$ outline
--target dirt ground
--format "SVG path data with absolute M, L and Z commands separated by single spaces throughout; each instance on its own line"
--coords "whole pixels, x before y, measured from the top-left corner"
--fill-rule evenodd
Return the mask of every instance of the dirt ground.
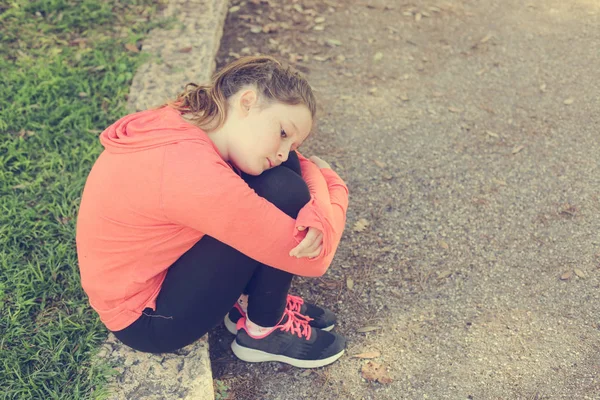
M 596 0 L 502 0 L 416 1 L 320 0 L 233 0 L 218 60 L 219 66 L 239 55 L 260 53 L 280 56 L 306 73 L 318 96 L 321 116 L 314 137 L 301 149 L 305 155 L 316 154 L 331 162 L 350 187 L 351 197 L 347 228 L 334 263 L 323 279 L 297 279 L 292 291 L 334 310 L 341 320 L 336 329 L 348 338 L 347 355 L 329 367 L 306 371 L 275 363 L 249 364 L 236 360 L 228 346 L 233 338 L 222 327 L 211 333 L 213 376 L 228 385 L 231 399 L 600 399 L 600 167 L 600 3 Z M 360 370 L 369 362 L 383 365 L 382 383 L 363 378 Z M 366 352 L 375 359 L 351 357 Z

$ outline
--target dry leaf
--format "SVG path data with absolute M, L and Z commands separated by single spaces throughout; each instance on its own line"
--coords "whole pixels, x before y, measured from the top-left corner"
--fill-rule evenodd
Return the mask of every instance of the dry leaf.
M 582 279 L 587 277 L 586 274 L 582 270 L 578 268 L 574 268 L 574 272 L 579 278 L 583 278 Z
M 574 99 L 573 98 L 569 98 L 563 101 L 565 102 L 562 102 L 566 105 L 570 105 L 574 103 Z
M 369 93 L 373 95 L 374 94 L 377 92 L 377 88 L 376 87 L 372 87 L 374 88 L 369 89 Z
M 381 168 L 382 168 L 382 169 L 386 167 L 386 164 L 378 160 L 373 160 L 376 165 Z
M 374 58 L 373 56 L 374 61 L 380 61 L 383 57 L 383 53 L 381 52 L 377 52 L 374 56 Z
M 547 88 L 546 84 L 542 84 L 539 89 L 541 90 L 539 91 L 545 92 L 546 90 L 546 86 Z
M 366 326 L 368 327 L 364 327 L 357 329 L 358 334 L 359 333 L 365 333 L 381 329 L 381 327 L 377 326 Z
M 328 60 L 329 58 L 329 56 L 313 56 L 313 59 L 316 61 L 323 62 Z
M 422 14 L 421 13 L 417 13 L 415 16 L 415 21 L 419 22 L 422 18 Z
M 525 146 L 521 145 L 514 147 L 512 151 L 512 154 L 516 154 L 520 152 L 520 151 L 524 149 Z
M 136 53 L 139 53 L 139 51 L 138 47 L 134 44 L 129 43 L 125 45 L 125 47 L 128 51 Z
M 323 31 L 325 29 L 324 25 L 316 25 L 313 29 L 313 30 L 318 31 Z
M 342 42 L 336 39 L 326 39 L 326 43 L 332 47 L 339 46 L 343 45 L 342 44 Z
M 229 13 L 234 13 L 240 10 L 241 7 L 239 6 L 234 6 L 230 8 L 229 9 Z
M 352 358 L 370 359 L 380 357 L 381 353 L 378 351 L 369 351 L 371 352 L 366 352 L 350 356 Z
M 499 138 L 499 135 L 498 134 L 491 131 L 486 131 L 486 133 L 490 136 L 495 138 Z
M 561 281 L 562 280 L 567 280 L 571 279 L 572 275 L 573 275 L 573 271 L 569 270 L 565 272 L 560 276 Z
M 480 43 L 485 43 L 491 39 L 493 37 L 492 34 L 487 34 L 485 37 L 480 40 Z
M 409 97 L 405 94 L 402 94 L 399 96 L 402 101 L 409 101 Z
M 347 287 L 349 290 L 353 290 L 354 284 L 353 280 L 352 279 L 348 277 L 346 281 Z
M 310 375 L 311 375 L 312 371 L 313 370 L 308 369 L 298 375 L 302 377 L 306 377 Z
M 187 53 L 191 52 L 192 49 L 191 45 L 190 47 L 186 47 L 179 50 L 180 53 Z
M 78 95 L 80 97 L 85 98 L 83 97 L 88 97 L 88 94 L 85 92 L 79 92 Z
M 448 107 L 448 110 L 451 112 L 455 113 L 459 113 L 463 112 L 463 110 L 459 108 L 453 107 Z
M 354 231 L 357 232 L 361 232 L 365 230 L 369 224 L 369 223 L 366 219 L 362 218 L 356 222 L 353 228 Z
M 439 242 L 440 247 L 441 247 L 446 250 L 450 249 L 449 248 L 449 244 L 442 240 L 441 240 Z
M 493 183 L 497 184 L 495 185 L 503 186 L 507 186 L 507 182 L 503 180 L 497 179 L 492 179 Z
M 325 18 L 321 16 L 322 17 L 318 17 L 314 19 L 314 22 L 318 24 L 325 22 Z
M 444 279 L 450 276 L 453 272 L 450 270 L 444 270 L 446 271 L 442 271 L 437 274 L 438 279 Z
M 388 384 L 393 381 L 389 375 L 386 369 L 383 365 L 370 361 L 363 365 L 361 372 L 362 377 L 368 380 L 372 381 L 376 381 L 380 383 Z

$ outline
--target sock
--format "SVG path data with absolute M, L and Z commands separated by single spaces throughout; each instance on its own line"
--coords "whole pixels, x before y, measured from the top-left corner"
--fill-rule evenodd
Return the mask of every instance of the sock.
M 273 329 L 275 327 L 263 327 L 258 325 L 253 322 L 246 315 L 246 327 L 249 333 L 254 336 L 261 336 L 265 334 L 269 331 Z
M 248 300 L 248 295 L 246 294 L 242 294 L 237 301 L 237 304 L 242 308 L 243 312 L 247 314 Z

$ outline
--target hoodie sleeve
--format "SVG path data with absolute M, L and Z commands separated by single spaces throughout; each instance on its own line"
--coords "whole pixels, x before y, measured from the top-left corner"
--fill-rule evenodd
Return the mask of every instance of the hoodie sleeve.
M 343 219 L 340 205 L 331 202 L 331 189 L 326 178 L 313 163 L 302 157 L 301 163 L 302 173 L 311 193 L 311 200 L 304 206 L 295 220 L 261 197 L 223 161 L 208 143 L 174 144 L 165 148 L 161 197 L 161 205 L 166 218 L 175 223 L 190 227 L 210 236 L 238 250 L 244 254 L 264 264 L 301 276 L 319 276 L 325 273 L 332 260 L 340 240 L 345 220 L 345 209 Z M 290 257 L 289 253 L 307 233 L 296 230 L 300 225 L 322 229 L 324 248 L 320 255 L 312 259 Z M 332 194 L 339 196 L 340 182 Z

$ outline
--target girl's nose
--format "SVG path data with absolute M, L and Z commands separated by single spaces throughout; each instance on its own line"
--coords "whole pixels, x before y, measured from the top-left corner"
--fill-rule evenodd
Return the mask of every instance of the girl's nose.
M 280 159 L 282 163 L 283 162 L 287 161 L 287 160 L 289 156 L 289 152 L 284 151 L 280 151 L 277 156 L 278 156 L 278 159 Z

